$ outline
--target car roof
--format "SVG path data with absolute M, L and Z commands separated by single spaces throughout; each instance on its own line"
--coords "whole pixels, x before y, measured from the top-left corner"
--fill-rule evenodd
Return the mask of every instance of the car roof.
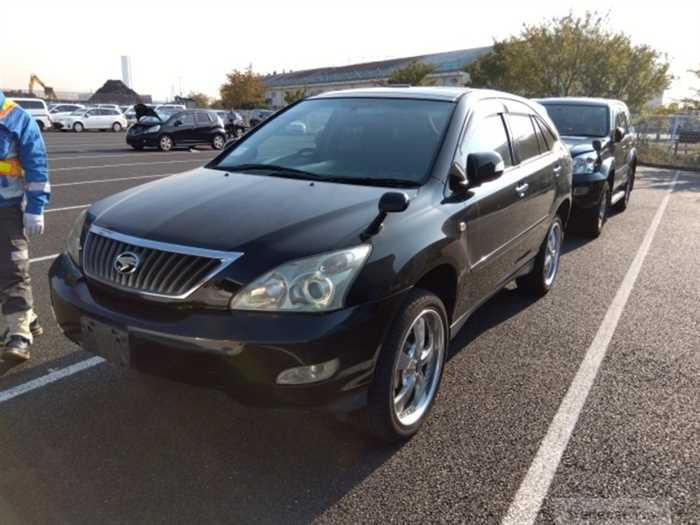
M 624 107 L 627 107 L 625 103 L 620 100 L 615 99 L 611 99 L 591 97 L 553 97 L 549 98 L 541 98 L 533 99 L 537 102 L 544 105 L 551 103 L 575 105 L 603 105 L 607 106 L 616 105 L 620 105 Z
M 371 98 L 398 98 L 431 100 L 444 101 L 455 101 L 471 90 L 467 88 L 447 87 L 405 87 L 386 87 L 368 88 L 350 89 L 327 92 L 314 96 L 308 98 L 313 99 L 354 97 Z

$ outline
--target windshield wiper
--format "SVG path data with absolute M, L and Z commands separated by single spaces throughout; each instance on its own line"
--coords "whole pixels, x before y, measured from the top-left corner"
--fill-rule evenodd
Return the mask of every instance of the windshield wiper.
M 325 180 L 324 177 L 317 174 L 294 168 L 270 164 L 256 163 L 248 163 L 246 164 L 242 164 L 230 166 L 215 166 L 215 168 L 228 171 L 265 171 L 287 177 L 317 180 Z
M 373 186 L 383 186 L 409 188 L 416 188 L 420 186 L 420 183 L 411 180 L 388 178 L 362 177 L 349 177 L 328 177 L 321 179 L 327 182 L 333 182 Z

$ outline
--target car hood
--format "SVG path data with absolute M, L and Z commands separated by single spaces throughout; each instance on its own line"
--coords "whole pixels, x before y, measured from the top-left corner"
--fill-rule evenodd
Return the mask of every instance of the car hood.
M 151 240 L 216 250 L 254 253 L 260 264 L 278 262 L 362 243 L 360 235 L 377 214 L 377 205 L 382 194 L 396 189 L 292 179 L 240 173 L 230 173 L 204 168 L 168 177 L 115 195 L 95 204 L 90 211 L 96 225 L 125 234 Z M 410 199 L 416 196 L 418 189 L 405 190 Z
M 595 151 L 593 144 L 593 139 L 590 137 L 566 136 L 561 136 L 562 140 L 568 148 L 572 157 L 574 157 Z M 609 139 L 601 138 L 601 144 L 604 148 Z
M 154 117 L 160 121 L 161 119 L 157 112 L 152 108 L 143 104 L 136 104 L 134 107 L 134 112 L 137 120 L 139 120 L 143 117 Z

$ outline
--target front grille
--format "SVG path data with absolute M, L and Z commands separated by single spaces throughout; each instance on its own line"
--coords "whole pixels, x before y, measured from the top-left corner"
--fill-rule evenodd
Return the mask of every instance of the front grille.
M 231 252 L 219 252 L 145 240 L 121 234 L 93 226 L 87 235 L 82 256 L 84 270 L 87 276 L 98 281 L 126 290 L 143 294 L 175 299 L 184 299 L 226 266 L 242 254 Z M 135 255 L 139 260 L 133 273 L 123 273 L 118 271 L 115 264 L 117 257 L 127 253 Z

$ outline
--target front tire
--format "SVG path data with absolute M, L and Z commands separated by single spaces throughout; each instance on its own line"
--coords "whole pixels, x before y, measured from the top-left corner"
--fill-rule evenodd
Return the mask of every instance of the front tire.
M 111 128 L 113 132 L 121 132 L 123 128 L 121 124 L 118 122 L 114 122 Z
M 83 132 L 84 130 L 84 126 L 82 123 L 78 122 L 75 122 L 72 127 L 74 132 L 79 133 Z
M 168 135 L 162 135 L 159 140 L 159 149 L 164 152 L 168 152 L 172 150 L 175 146 L 173 139 Z
M 369 429 L 378 438 L 391 443 L 410 439 L 420 428 L 431 408 L 439 388 L 444 366 L 449 338 L 447 315 L 443 302 L 435 294 L 416 288 L 410 292 L 394 322 L 379 355 L 373 381 L 369 388 L 367 409 Z
M 591 238 L 596 238 L 600 236 L 602 232 L 608 216 L 608 210 L 611 196 L 609 184 L 606 182 L 602 189 L 600 199 L 597 205 L 592 208 L 585 211 L 582 220 L 583 234 Z
M 547 294 L 553 287 L 558 273 L 562 246 L 564 235 L 564 228 L 562 218 L 556 215 L 550 226 L 536 258 L 534 268 L 530 273 L 517 279 L 516 282 L 519 289 L 530 295 L 537 297 L 541 297 Z

